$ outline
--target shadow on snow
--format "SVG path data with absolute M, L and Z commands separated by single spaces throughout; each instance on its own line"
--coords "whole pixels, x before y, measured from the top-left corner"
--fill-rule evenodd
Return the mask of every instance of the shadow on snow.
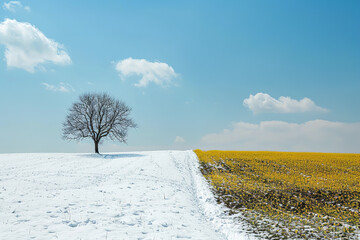
M 141 157 L 145 156 L 146 155 L 132 153 L 116 154 L 97 154 L 93 153 L 95 154 L 91 154 L 81 155 L 90 158 L 96 158 L 111 159 L 124 158 Z

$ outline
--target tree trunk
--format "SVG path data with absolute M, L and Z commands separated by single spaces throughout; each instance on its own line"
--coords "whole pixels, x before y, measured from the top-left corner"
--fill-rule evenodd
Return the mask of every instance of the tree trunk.
M 98 141 L 94 141 L 95 145 L 95 153 L 99 154 L 98 146 L 99 142 Z

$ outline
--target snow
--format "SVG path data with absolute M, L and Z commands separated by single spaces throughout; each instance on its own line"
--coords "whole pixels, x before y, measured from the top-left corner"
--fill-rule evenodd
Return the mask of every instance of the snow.
M 146 152 L 114 153 L 101 155 L 89 154 L 0 154 L 0 239 L 249 239 L 239 222 L 235 223 L 234 219 L 224 214 L 224 206 L 217 205 L 209 185 L 199 171 L 199 164 L 195 153 L 191 151 L 152 151 Z

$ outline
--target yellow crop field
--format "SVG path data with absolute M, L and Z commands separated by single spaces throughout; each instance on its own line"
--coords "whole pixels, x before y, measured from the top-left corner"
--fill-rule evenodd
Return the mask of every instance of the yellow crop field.
M 270 239 L 358 239 L 360 224 L 360 154 L 314 153 L 279 152 L 253 151 L 208 151 L 194 150 L 199 159 L 202 173 L 212 184 L 214 193 L 219 203 L 223 203 L 230 209 L 230 213 L 239 213 L 255 233 Z

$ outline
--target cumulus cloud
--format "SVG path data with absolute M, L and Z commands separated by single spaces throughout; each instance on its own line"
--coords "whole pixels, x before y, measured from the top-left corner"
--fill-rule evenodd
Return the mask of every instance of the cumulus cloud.
M 291 151 L 339 152 L 360 152 L 360 122 L 354 123 L 335 122 L 322 120 L 313 120 L 301 124 L 278 121 L 266 121 L 256 124 L 242 122 L 234 123 L 231 129 L 226 129 L 219 133 L 208 134 L 203 137 L 201 141 L 204 146 L 202 148 L 213 149 L 253 150 Z
M 15 12 L 17 8 L 22 8 L 27 11 L 30 12 L 30 10 L 31 10 L 29 6 L 25 6 L 19 1 L 9 1 L 8 3 L 4 3 L 3 6 L 4 9 L 12 12 Z
M 45 89 L 51 91 L 66 93 L 73 92 L 75 91 L 73 87 L 69 84 L 62 82 L 61 82 L 57 85 L 53 85 L 43 82 L 42 85 L 45 86 Z
M 42 64 L 49 63 L 65 65 L 71 63 L 71 59 L 60 44 L 48 38 L 34 26 L 29 23 L 23 22 L 19 22 L 15 20 L 7 19 L 0 23 L 0 44 L 5 45 L 5 57 L 8 68 L 9 67 L 21 68 L 29 72 L 34 72 L 36 68 L 43 68 Z
M 126 80 L 130 77 L 135 76 L 140 77 L 140 81 L 134 85 L 137 87 L 145 87 L 152 82 L 156 84 L 164 87 L 169 85 L 179 76 L 172 67 L 165 63 L 159 62 L 151 62 L 144 59 L 139 59 L 127 58 L 116 63 L 116 69 L 119 73 L 122 80 Z
M 327 112 L 328 110 L 324 108 L 317 106 L 312 100 L 308 98 L 304 98 L 300 100 L 296 100 L 289 97 L 282 96 L 276 99 L 265 93 L 256 93 L 258 94 L 248 96 L 250 97 L 243 100 L 243 104 L 247 107 L 254 113 L 299 113 L 315 111 L 320 112 Z
M 185 139 L 179 136 L 176 136 L 175 141 L 174 139 L 174 143 L 185 143 L 186 142 Z

